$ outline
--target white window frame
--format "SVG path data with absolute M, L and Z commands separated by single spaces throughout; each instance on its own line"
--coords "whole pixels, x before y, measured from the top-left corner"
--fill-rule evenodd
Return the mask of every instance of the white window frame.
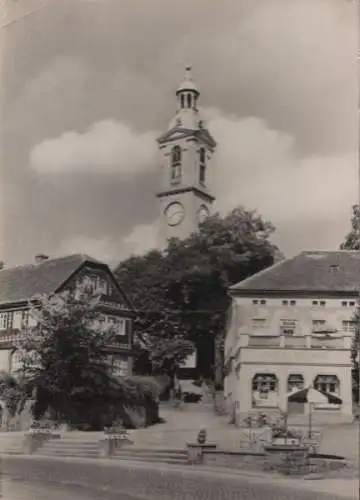
M 11 355 L 11 372 L 17 372 L 22 367 L 21 365 L 21 361 L 19 353 L 16 351 L 14 351 Z
M 312 322 L 312 331 L 316 331 L 318 328 L 325 327 L 326 325 L 326 320 L 324 319 L 313 319 Z
M 302 374 L 298 373 L 292 373 L 288 375 L 287 382 L 287 391 L 288 393 L 292 391 L 295 387 L 296 390 L 300 390 L 304 388 L 305 386 L 305 382 L 304 377 Z
M 254 331 L 263 331 L 266 327 L 266 322 L 267 324 L 266 318 L 252 318 L 252 324 L 251 324 L 253 332 Z
M 127 358 L 113 358 L 112 365 L 114 371 L 116 375 L 120 376 L 124 376 L 128 374 L 129 370 L 129 363 Z
M 268 401 L 271 393 L 277 395 L 279 390 L 279 381 L 276 375 L 272 373 L 256 373 L 251 380 L 251 390 L 252 396 L 258 394 L 259 399 L 263 401 Z
M 125 318 L 113 315 L 106 315 L 106 324 L 109 325 L 113 325 L 116 329 L 116 334 L 121 336 L 125 336 L 126 334 L 126 326 L 127 318 Z
M 296 319 L 287 319 L 285 318 L 280 320 L 280 331 L 281 335 L 290 336 L 295 336 L 297 332 L 298 322 Z
M 356 322 L 352 320 L 343 320 L 342 323 L 342 329 L 344 333 L 354 333 L 356 328 Z
M 314 382 L 314 388 L 335 395 L 340 396 L 340 381 L 339 377 L 335 374 L 319 374 L 315 377 Z M 335 385 L 335 391 L 331 391 L 333 385 Z M 319 381 L 317 383 L 317 380 L 321 380 Z
M 3 331 L 7 330 L 8 322 L 8 320 L 9 312 L 1 312 L 0 315 L 0 330 Z
M 11 324 L 12 329 L 21 330 L 23 326 L 23 311 L 19 310 L 21 311 L 15 311 L 13 312 L 12 321 L 12 326 Z

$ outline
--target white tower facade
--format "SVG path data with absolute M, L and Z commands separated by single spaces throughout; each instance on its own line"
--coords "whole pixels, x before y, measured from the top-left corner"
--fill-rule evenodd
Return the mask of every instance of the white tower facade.
M 159 230 L 160 246 L 165 246 L 168 239 L 173 237 L 184 239 L 197 230 L 198 224 L 211 214 L 212 203 L 216 200 L 209 187 L 209 174 L 213 168 L 213 158 L 216 146 L 216 142 L 208 131 L 197 107 L 197 103 L 200 93 L 191 76 L 191 67 L 187 66 L 185 79 L 176 92 L 177 102 L 177 108 L 175 116 L 171 121 L 167 131 L 157 139 L 161 157 L 161 171 L 160 180 L 161 186 L 157 194 L 160 210 L 160 225 Z

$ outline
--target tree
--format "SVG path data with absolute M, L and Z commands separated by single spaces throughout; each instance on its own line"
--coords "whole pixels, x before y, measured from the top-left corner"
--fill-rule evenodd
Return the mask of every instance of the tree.
M 199 355 L 198 362 L 199 376 L 214 377 L 215 339 L 221 344 L 223 343 L 226 314 L 231 301 L 227 292 L 229 286 L 272 264 L 280 251 L 269 241 L 274 229 L 271 223 L 265 221 L 255 212 L 238 207 L 223 218 L 218 213 L 210 217 L 201 224 L 198 231 L 184 240 L 171 239 L 164 252 L 152 251 L 142 257 L 132 257 L 122 262 L 115 271 L 116 277 L 130 296 L 139 316 L 134 326 L 134 335 L 139 346 L 146 345 L 145 349 L 150 353 L 150 359 L 156 354 L 170 365 L 184 358 L 186 341 L 196 345 Z
M 0 391 L 1 397 L 5 404 L 9 417 L 13 418 L 16 414 L 16 412 L 22 409 L 25 403 L 25 397 L 24 384 L 22 378 L 17 378 L 10 374 L 6 372 L 0 372 Z
M 112 423 L 121 405 L 125 404 L 130 394 L 125 381 L 113 376 L 107 353 L 110 345 L 114 344 L 114 331 L 110 329 L 106 330 L 100 327 L 97 308 L 99 299 L 80 290 L 76 290 L 50 296 L 39 296 L 30 301 L 30 313 L 36 320 L 37 325 L 18 338 L 17 347 L 21 364 L 20 372 L 26 381 L 25 388 L 27 397 L 32 396 L 35 400 L 33 411 L 35 419 L 40 419 L 49 411 L 61 420 L 71 424 L 87 423 L 91 426 L 103 426 L 105 417 Z
M 351 230 L 346 237 L 344 243 L 341 244 L 340 249 L 345 250 L 360 250 L 360 205 L 354 205 L 352 208 L 353 213 L 351 219 Z
M 360 376 L 358 354 L 360 351 L 360 314 L 358 309 L 355 315 L 354 319 L 356 327 L 355 328 L 355 332 L 352 341 L 352 345 L 351 354 L 353 366 L 352 373 L 352 380 L 354 400 L 359 403 L 359 391 L 360 389 L 359 384 Z M 351 230 L 347 235 L 344 242 L 340 246 L 340 250 L 360 250 L 360 205 L 355 205 L 352 207 Z
M 138 314 L 134 324 L 134 342 L 140 351 L 137 361 L 138 371 L 142 373 L 166 373 L 172 378 L 177 365 L 188 355 L 193 351 L 193 345 L 185 338 L 187 332 L 182 323 L 177 303 L 169 297 L 168 290 L 169 282 L 168 278 L 171 273 L 169 263 L 161 252 L 154 250 L 141 257 L 134 256 L 121 263 L 116 271 L 116 277 L 127 292 L 132 302 L 135 301 Z
M 354 316 L 355 328 L 354 334 L 352 340 L 351 350 L 352 370 L 352 382 L 353 398 L 355 402 L 359 403 L 360 379 L 360 371 L 359 367 L 360 361 L 359 357 L 360 353 L 360 312 L 359 307 Z

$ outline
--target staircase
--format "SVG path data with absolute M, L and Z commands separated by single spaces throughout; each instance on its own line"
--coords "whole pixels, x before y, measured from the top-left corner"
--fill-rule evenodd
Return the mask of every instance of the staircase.
M 35 452 L 34 455 L 39 456 L 73 457 L 97 458 L 99 455 L 99 445 L 97 440 L 84 440 L 68 439 L 55 439 L 47 441 L 44 445 Z
M 97 440 L 60 439 L 54 439 L 47 442 L 33 454 L 34 456 L 45 457 L 66 457 L 93 458 L 95 459 L 99 457 L 99 445 Z M 129 448 L 124 447 L 118 450 L 111 458 L 112 460 L 133 461 L 174 464 L 187 464 L 187 454 L 186 449 L 182 450 L 158 448 L 131 448 L 131 444 Z M 22 454 L 21 444 L 17 445 L 7 450 L 8 454 Z
M 151 463 L 181 464 L 186 465 L 187 463 L 187 453 L 186 449 L 182 450 L 160 449 L 162 448 L 154 449 L 142 449 L 138 448 L 130 449 L 125 449 L 125 448 L 118 451 L 113 458 L 124 461 L 137 461 Z

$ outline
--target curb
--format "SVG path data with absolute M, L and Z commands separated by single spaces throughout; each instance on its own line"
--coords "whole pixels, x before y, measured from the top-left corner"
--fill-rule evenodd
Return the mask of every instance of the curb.
M 321 493 L 331 495 L 335 495 L 340 499 L 353 500 L 359 490 L 359 480 L 331 478 L 324 477 L 324 479 L 312 480 L 301 478 L 287 478 L 278 474 L 264 473 L 217 467 L 195 466 L 161 463 L 152 464 L 145 462 L 141 462 L 134 460 L 109 459 L 103 458 L 96 461 L 90 458 L 72 457 L 50 457 L 46 456 L 46 461 L 57 462 L 91 464 L 97 463 L 101 467 L 105 466 L 144 470 L 161 470 L 171 472 L 177 472 L 183 475 L 203 476 L 204 477 L 215 476 L 220 479 L 246 480 L 250 481 L 255 479 L 257 482 L 271 486 L 283 487 L 291 490 L 302 491 L 307 491 L 310 493 Z M 6 459 L 15 460 L 19 458 L 31 461 L 43 461 L 44 457 L 39 456 L 19 455 L 15 456 L 2 453 L 0 459 Z M 81 480 L 77 484 L 82 487 Z

